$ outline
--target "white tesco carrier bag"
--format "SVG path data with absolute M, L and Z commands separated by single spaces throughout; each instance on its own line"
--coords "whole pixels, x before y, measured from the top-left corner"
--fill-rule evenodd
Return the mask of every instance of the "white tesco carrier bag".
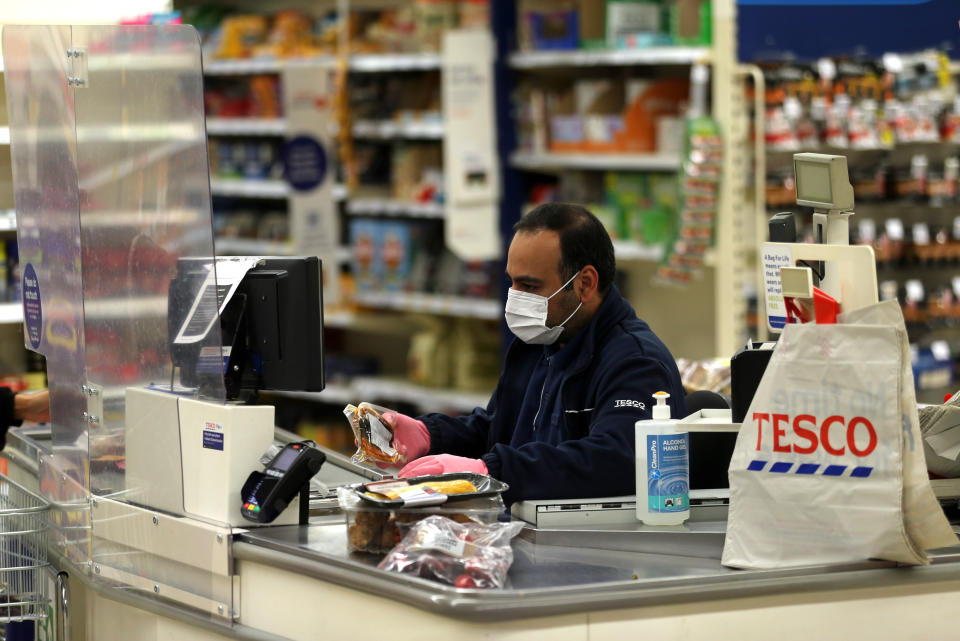
M 729 468 L 730 506 L 722 565 L 744 568 L 773 568 L 876 558 L 912 564 L 929 563 L 925 550 L 959 543 L 930 488 L 921 441 L 907 335 L 898 302 L 888 301 L 840 315 L 836 325 L 808 324 L 786 326 L 745 417 Z

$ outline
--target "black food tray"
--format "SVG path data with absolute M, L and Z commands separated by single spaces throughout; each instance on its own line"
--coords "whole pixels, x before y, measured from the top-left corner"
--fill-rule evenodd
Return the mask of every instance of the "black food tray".
M 467 480 L 479 489 L 475 492 L 461 493 L 445 495 L 448 502 L 498 495 L 508 490 L 509 485 L 490 476 L 469 472 L 412 477 L 404 479 L 383 479 L 383 482 L 390 480 L 400 481 L 405 480 L 411 485 L 416 485 L 433 481 L 444 481 Z M 361 498 L 370 503 L 383 506 L 401 506 L 405 505 L 403 498 L 391 499 L 386 497 L 380 498 L 368 495 L 367 484 L 375 485 L 376 481 L 367 483 L 358 483 L 347 486 L 355 492 Z

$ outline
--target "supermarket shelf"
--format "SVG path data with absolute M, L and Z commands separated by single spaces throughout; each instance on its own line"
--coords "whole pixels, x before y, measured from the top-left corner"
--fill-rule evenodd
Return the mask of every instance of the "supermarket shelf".
M 253 179 L 231 178 L 211 178 L 210 183 L 211 194 L 217 196 L 274 199 L 283 199 L 292 195 L 293 191 L 285 181 L 280 179 Z M 333 187 L 333 198 L 338 201 L 346 199 L 347 194 L 346 186 L 336 183 Z
M 636 242 L 620 241 L 615 241 L 614 244 L 615 259 L 625 261 L 658 261 L 662 259 L 664 254 L 664 247 L 661 245 L 644 245 Z
M 290 186 L 284 180 L 270 179 L 251 179 L 211 178 L 210 185 L 212 195 L 259 198 L 273 198 L 280 199 L 287 198 L 292 192 Z
M 202 213 L 198 210 L 186 209 L 159 211 L 85 211 L 81 212 L 83 227 L 102 227 L 116 229 L 135 226 L 152 225 L 161 222 L 166 225 L 190 225 L 198 223 Z M 2 216 L 0 216 L 0 230 L 5 229 Z M 15 217 L 13 223 L 15 229 Z
M 283 242 L 254 239 L 236 238 L 216 238 L 214 242 L 215 251 L 217 255 L 281 256 L 292 255 L 293 249 L 289 243 Z
M 325 328 L 348 328 L 355 324 L 357 319 L 357 315 L 351 312 L 345 311 L 337 311 L 329 312 L 325 310 L 323 317 L 323 323 Z
M 408 71 L 440 69 L 442 65 L 442 57 L 438 54 L 376 54 L 374 55 L 355 55 L 350 57 L 350 70 L 357 72 L 375 72 Z
M 265 73 L 278 73 L 285 69 L 301 67 L 332 66 L 336 64 L 336 58 L 332 56 L 321 56 L 319 57 L 282 59 L 270 58 L 230 60 L 212 60 L 204 63 L 204 73 L 208 75 L 241 75 Z M 349 63 L 351 71 L 372 73 L 381 72 L 441 69 L 442 59 L 439 54 L 377 54 L 375 55 L 356 55 L 351 57 Z
M 129 318 L 143 318 L 147 317 L 166 318 L 168 314 L 168 298 L 164 295 L 128 299 L 124 298 L 108 299 L 89 299 L 84 302 L 84 315 L 87 320 L 111 320 Z
M 421 203 L 409 202 L 390 199 L 372 198 L 357 198 L 348 200 L 347 207 L 347 213 L 351 215 L 370 215 L 403 216 L 426 218 L 443 218 L 445 212 L 443 204 L 433 202 Z
M 255 239 L 219 237 L 214 240 L 216 255 L 272 256 L 293 256 L 296 250 L 291 243 L 283 241 L 272 241 Z M 338 263 L 348 263 L 351 259 L 350 247 L 338 247 L 335 258 Z
M 678 154 L 656 153 L 630 154 L 610 153 L 606 154 L 596 153 L 543 153 L 517 152 L 511 155 L 510 162 L 513 167 L 526 170 L 551 170 L 574 169 L 657 171 L 675 171 L 679 169 L 682 159 Z
M 390 121 L 359 120 L 352 127 L 353 135 L 357 138 L 386 139 L 400 138 L 419 139 L 442 139 L 444 135 L 444 123 L 440 121 L 410 122 Z
M 501 301 L 496 300 L 416 293 L 394 292 L 364 292 L 355 294 L 354 300 L 358 304 L 364 306 L 404 311 L 495 320 L 502 316 L 503 308 Z
M 667 46 L 638 49 L 614 50 L 584 50 L 520 52 L 512 54 L 509 58 L 509 65 L 516 69 L 531 69 L 559 67 L 628 66 L 639 65 L 690 64 L 703 60 L 709 60 L 710 48 L 704 47 Z
M 10 130 L 9 126 L 0 126 L 0 145 L 10 145 Z
M 266 73 L 276 73 L 288 68 L 328 66 L 333 66 L 337 60 L 331 56 L 322 56 L 318 57 L 285 59 L 268 58 L 227 60 L 214 60 L 204 63 L 204 75 L 242 75 Z
M 16 211 L 13 208 L 8 210 L 0 210 L 0 231 L 13 231 L 17 229 Z
M 234 135 L 257 136 L 283 136 L 287 130 L 287 121 L 282 118 L 207 118 L 206 123 L 207 135 Z
M 0 304 L 0 324 L 13 324 L 23 322 L 23 313 L 22 304 L 19 302 L 13 302 L 11 303 L 4 303 Z
M 386 400 L 410 403 L 427 410 L 453 410 L 467 413 L 479 406 L 485 406 L 489 400 L 489 394 L 449 389 L 424 387 L 398 379 L 375 377 L 358 377 L 346 383 L 328 383 L 323 392 L 270 392 L 282 397 L 333 403 L 355 403 L 362 400 Z

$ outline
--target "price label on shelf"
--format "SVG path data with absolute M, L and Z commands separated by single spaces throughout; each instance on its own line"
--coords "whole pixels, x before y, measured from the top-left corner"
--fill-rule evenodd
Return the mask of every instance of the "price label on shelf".
M 860 242 L 866 244 L 872 244 L 876 239 L 876 225 L 874 221 L 870 219 L 864 219 L 859 221 L 858 227 L 860 239 Z
M 930 244 L 930 234 L 928 225 L 922 221 L 918 223 L 914 223 L 912 227 L 912 239 L 914 244 L 924 246 Z
M 947 342 L 943 340 L 936 340 L 931 345 L 931 352 L 935 359 L 939 361 L 949 361 L 951 358 L 950 348 Z
M 904 239 L 904 227 L 902 221 L 897 218 L 893 218 L 885 220 L 885 227 L 887 235 L 889 236 L 891 240 L 900 241 Z
M 956 298 L 960 299 L 960 275 L 952 278 L 952 286 L 953 292 Z
M 925 290 L 922 281 L 916 279 L 912 279 L 905 282 L 906 298 L 907 302 L 922 302 L 925 297 Z

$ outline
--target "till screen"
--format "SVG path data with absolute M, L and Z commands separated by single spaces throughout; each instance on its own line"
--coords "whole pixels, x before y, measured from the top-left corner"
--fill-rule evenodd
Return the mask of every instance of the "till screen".
M 287 447 L 278 457 L 272 466 L 272 468 L 282 472 L 286 472 L 292 463 L 297 457 L 301 450 L 295 450 Z
M 799 161 L 796 165 L 797 199 L 826 203 L 832 202 L 832 192 L 830 182 L 830 170 L 828 165 L 803 163 Z

